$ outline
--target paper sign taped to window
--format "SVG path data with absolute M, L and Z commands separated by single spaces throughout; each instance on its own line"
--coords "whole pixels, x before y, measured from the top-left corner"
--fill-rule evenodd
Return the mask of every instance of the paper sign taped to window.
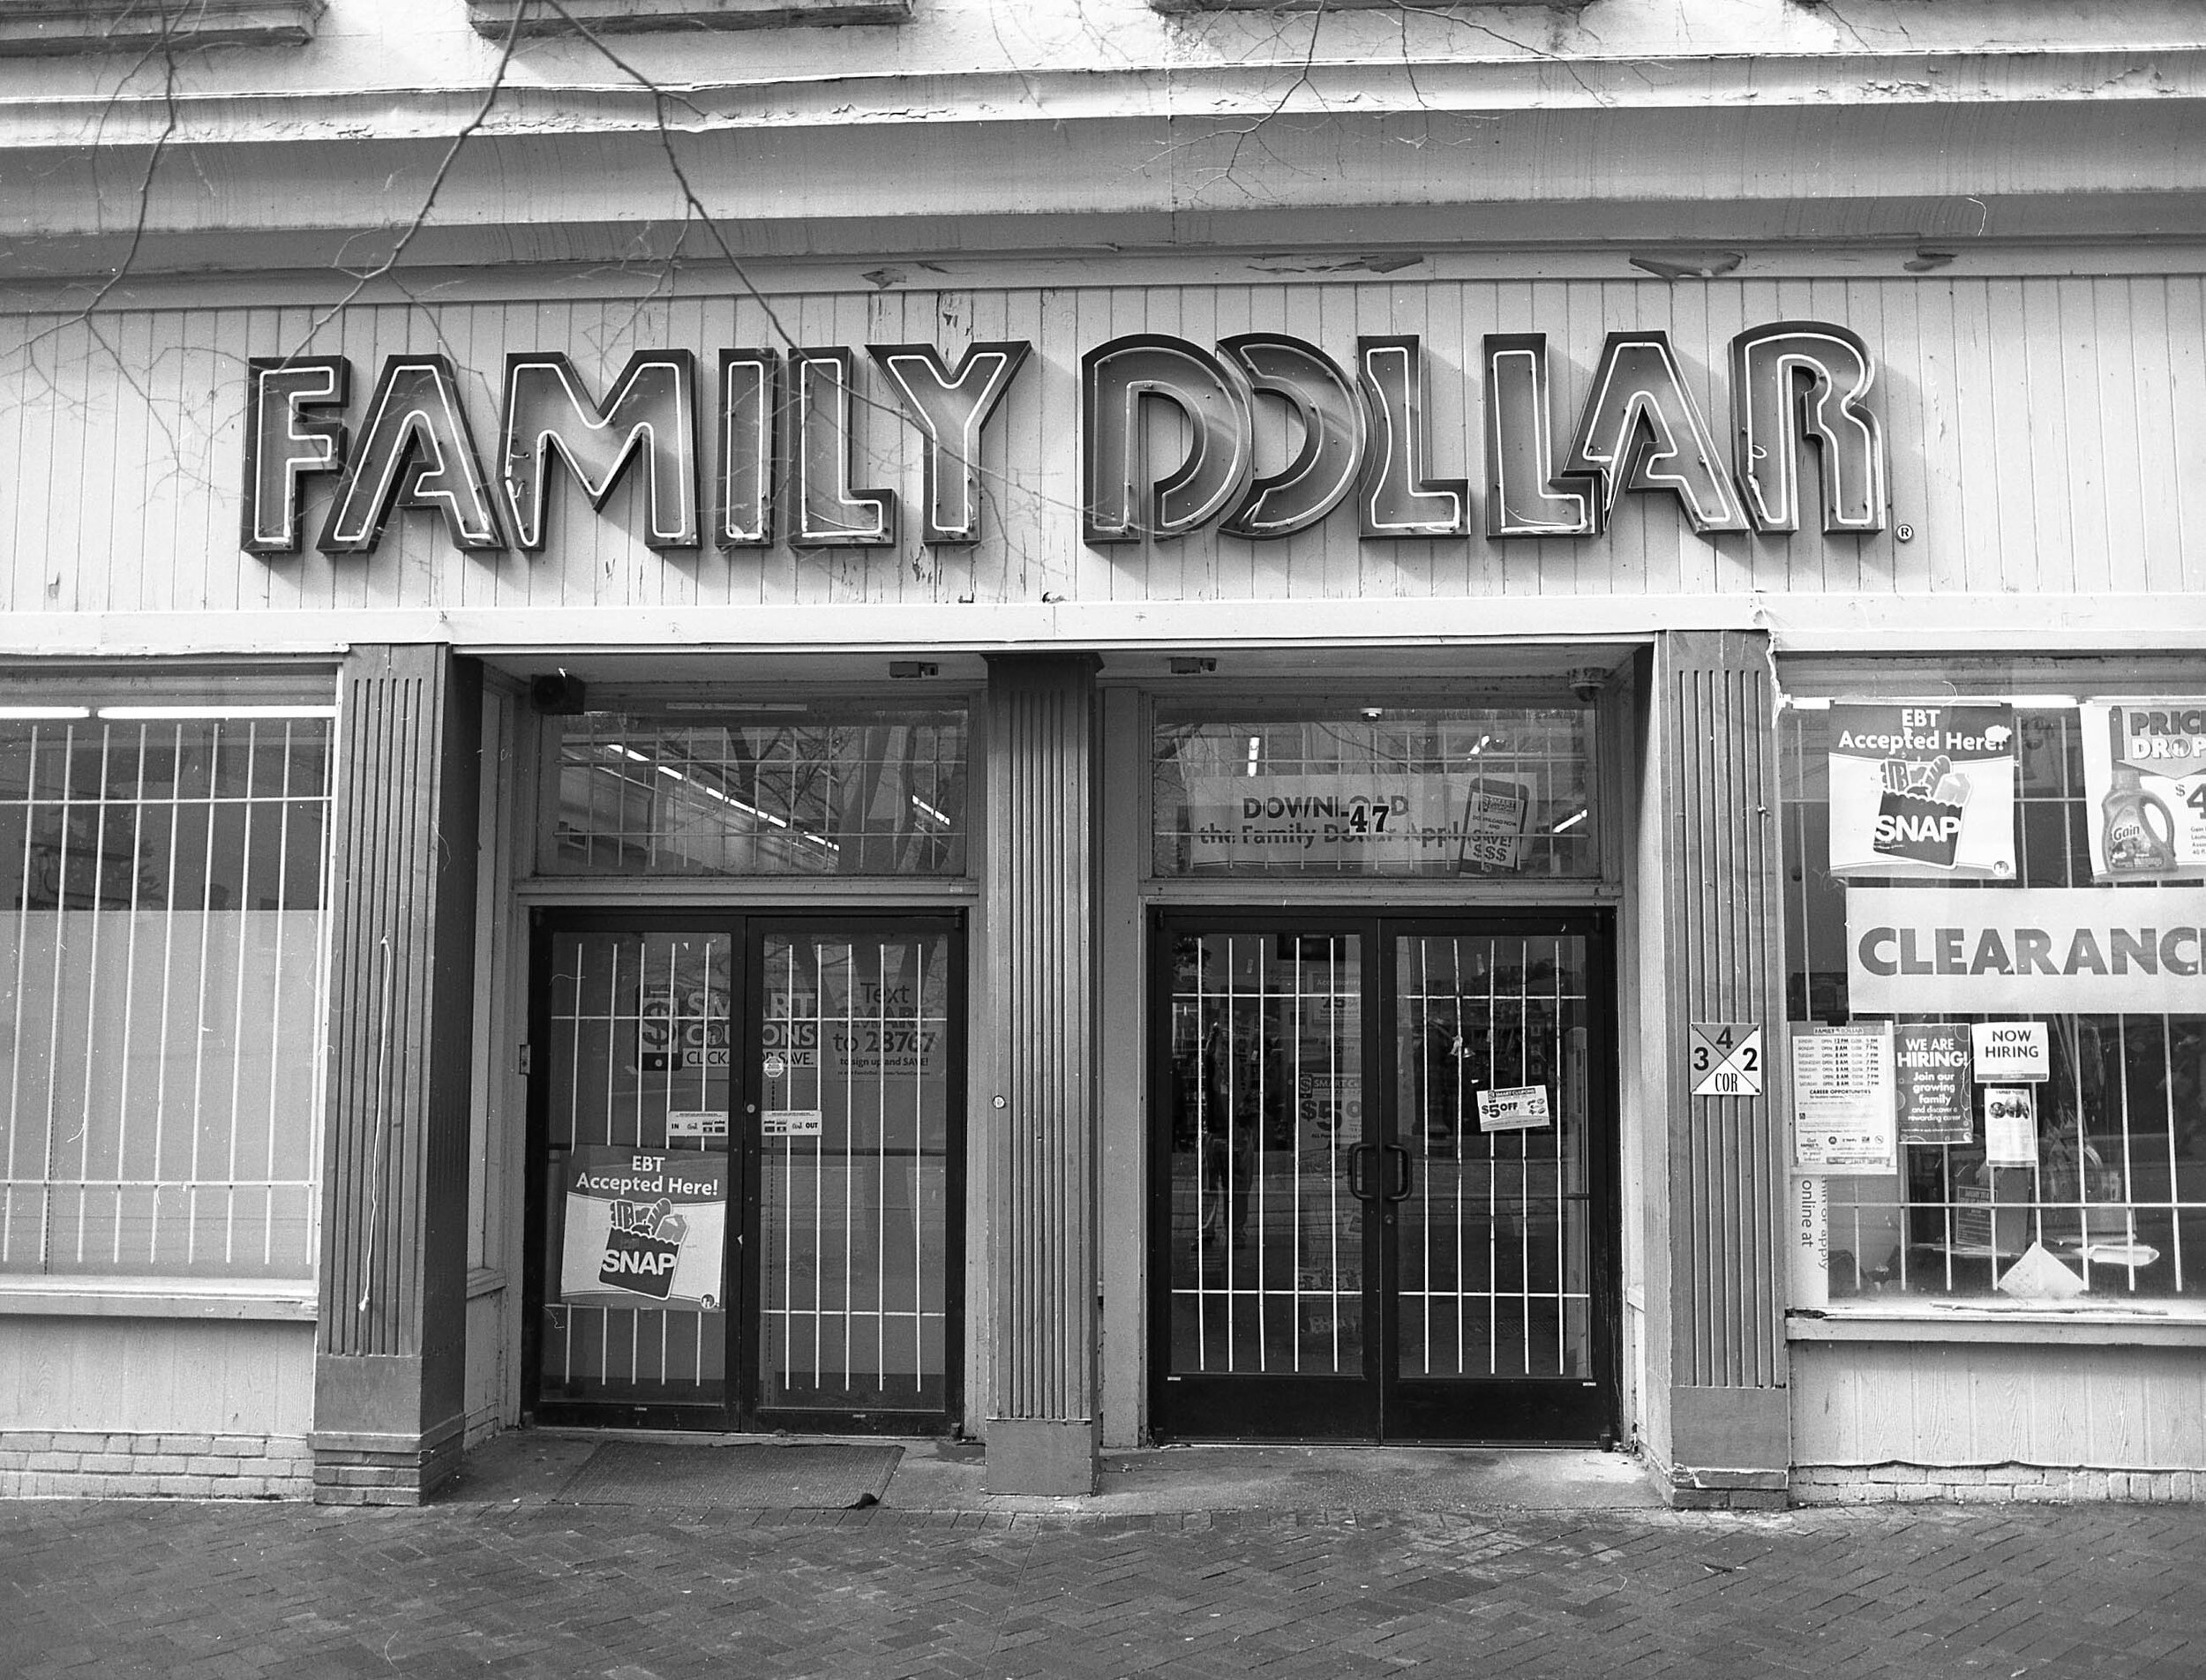
M 1992 1166 L 2036 1166 L 2038 1159 L 2034 1086 L 2026 1085 L 1984 1087 L 1986 1161 Z
M 667 1114 L 666 1135 L 670 1142 L 678 1139 L 726 1139 L 729 1130 L 727 1111 L 672 1111 Z
M 1979 1084 L 2043 1084 L 2051 1078 L 2049 1029 L 2043 1020 L 1977 1022 L 1970 1024 L 1975 1076 Z
M 1897 1165 L 1896 1109 L 1891 1028 L 1887 1024 L 1796 1028 L 1791 1046 L 1795 1164 L 1797 1168 L 1831 1174 L 1893 1172 Z
M 1524 834 L 1530 803 L 1527 787 L 1522 782 L 1481 776 L 1470 782 L 1462 821 L 1463 840 L 1459 860 L 1462 867 L 1514 871 L 1521 867 Z
M 656 1153 L 603 1146 L 574 1149 L 567 1162 L 558 1299 L 562 1302 L 711 1311 L 721 1300 L 729 1163 L 724 1154 L 711 1152 Z
M 1481 1090 L 1475 1096 L 1481 1132 L 1516 1131 L 1547 1128 L 1551 1122 L 1547 1088 L 1542 1084 L 1521 1087 Z

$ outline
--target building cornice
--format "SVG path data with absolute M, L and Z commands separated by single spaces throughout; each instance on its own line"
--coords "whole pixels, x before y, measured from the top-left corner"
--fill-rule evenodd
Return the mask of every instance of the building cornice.
M 468 128 L 485 134 L 698 133 L 730 129 L 1122 120 L 1422 115 L 1486 116 L 1538 111 L 1805 108 L 1869 110 L 1940 105 L 2149 104 L 2206 98 L 2206 43 L 2166 47 L 2067 47 L 1964 52 L 1614 55 L 1284 58 L 1255 63 L 783 75 L 758 80 L 533 82 L 514 76 L 485 110 L 484 86 L 311 87 L 164 93 L 158 87 L 0 99 L 0 153 L 68 146 L 122 149 L 164 139 L 169 146 L 446 139 Z
M 1279 70 L 845 79 L 689 90 L 656 101 L 630 89 L 510 89 L 472 129 L 479 93 L 224 96 L 89 109 L 64 101 L 0 107 L 0 281 L 268 268 L 373 270 L 394 257 L 406 269 L 832 256 L 924 257 L 971 251 L 1197 250 L 1278 244 L 1317 251 L 1613 244 L 1662 238 L 1739 243 L 2125 241 L 2190 237 L 2206 188 L 2206 49 L 2150 55 L 2075 54 L 1602 60 L 1320 67 L 1283 90 Z

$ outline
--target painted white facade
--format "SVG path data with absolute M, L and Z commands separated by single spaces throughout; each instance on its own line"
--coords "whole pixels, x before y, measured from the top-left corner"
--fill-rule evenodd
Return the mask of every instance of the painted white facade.
M 1668 632 L 1739 631 L 1785 656 L 2149 656 L 2206 690 L 2206 28 L 2176 4 L 2018 17 L 2001 5 L 1491 7 L 1163 12 L 1144 4 L 923 7 L 905 24 L 494 41 L 469 26 L 462 0 L 332 0 L 303 47 L 0 59 L 0 673 L 78 660 L 339 656 L 360 643 L 442 643 L 516 676 L 552 662 L 626 675 L 672 649 L 724 678 L 739 655 L 792 655 L 829 676 L 892 653 L 964 662 L 991 652 L 1096 652 L 1150 682 L 1163 655 L 1246 651 L 1315 687 L 1409 665 L 1563 666 L 1578 647 L 1618 660 Z M 1488 333 L 1547 334 L 1556 429 L 1567 434 L 1609 331 L 1662 330 L 1719 444 L 1732 439 L 1727 346 L 1745 327 L 1789 319 L 1848 326 L 1873 352 L 1891 505 L 1880 533 L 1694 535 L 1669 496 L 1629 495 L 1601 536 L 1527 541 L 1360 539 L 1351 509 L 1274 544 L 1198 533 L 1103 550 L 1081 541 L 1081 356 L 1124 334 L 1292 334 L 1349 365 L 1360 335 L 1417 334 L 1427 356 L 1427 469 L 1484 491 L 1479 344 Z M 305 354 L 349 359 L 354 424 L 386 357 L 444 354 L 487 458 L 508 353 L 559 350 L 601 391 L 633 351 L 847 347 L 860 357 L 858 483 L 895 490 L 906 516 L 893 548 L 654 551 L 640 539 L 634 475 L 596 513 L 569 479 L 554 495 L 544 551 L 461 554 L 429 514 L 401 512 L 372 554 L 252 556 L 238 547 L 248 360 Z M 1799 1491 L 1853 1488 L 1872 1466 L 2076 1466 L 2192 1491 L 2206 1471 L 2206 1316 L 2179 1307 L 2135 1323 L 1803 1327 L 1786 1370 Z M 27 1456 L 104 1436 L 265 1439 L 274 1483 L 297 1491 L 311 1417 L 307 1301 L 262 1301 L 229 1325 L 174 1290 L 114 1334 L 101 1308 L 0 1283 L 0 1432 L 57 1437 L 0 1473 L 79 1474 Z M 517 1101 L 510 1079 L 529 784 L 510 769 L 487 779 L 469 1318 L 468 1418 L 480 1430 L 516 1410 Z M 864 347 L 931 343 L 952 360 L 976 339 L 1033 348 L 984 441 L 985 533 L 971 548 L 919 541 L 920 443 Z M 1659 1049 L 1626 1077 L 1625 1324 L 1661 1338 L 1668 1219 L 1652 1147 L 1667 1069 Z M 1140 1438 L 1141 1380 L 1105 1353 L 1103 1437 Z M 1662 1359 L 1638 1351 L 1623 1379 L 1642 1432 L 1663 1439 Z M 1650 965 L 1624 978 L 1622 1021 L 1660 1016 Z M 184 1372 L 266 1372 L 217 1406 Z M 1105 1330 L 1121 1348 L 1141 1332 L 1114 1275 Z M 1292 440 L 1275 416 L 1258 426 L 1259 469 L 1278 469 Z M 517 760 L 527 721 L 503 694 L 489 715 Z M 1137 1213 L 1138 1172 L 1120 1165 L 1104 1205 Z M 1658 904 L 1643 845 L 1623 892 Z M 1139 1099 L 1113 1088 L 1105 1126 Z

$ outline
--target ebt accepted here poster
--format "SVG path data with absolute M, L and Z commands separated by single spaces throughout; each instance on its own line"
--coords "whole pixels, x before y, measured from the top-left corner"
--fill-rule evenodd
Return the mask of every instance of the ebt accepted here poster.
M 1832 873 L 1858 875 L 2012 879 L 2015 872 L 2015 737 L 2012 708 L 2001 705 L 1840 703 L 1830 708 L 1829 799 L 1829 867 Z
M 559 1295 L 564 1303 L 603 1306 L 667 1307 L 711 1310 L 720 1306 L 728 1178 L 727 1156 L 705 1151 L 654 1153 L 597 1146 L 576 1148 L 569 1159 Z

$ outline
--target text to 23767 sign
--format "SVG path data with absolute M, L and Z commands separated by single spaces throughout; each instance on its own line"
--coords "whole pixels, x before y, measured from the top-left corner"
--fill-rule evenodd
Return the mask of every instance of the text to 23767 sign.
M 1689 1069 L 1693 1096 L 1744 1097 L 1762 1094 L 1764 1076 L 1761 1027 L 1756 1024 L 1731 1023 L 1692 1023 L 1688 1050 Z

